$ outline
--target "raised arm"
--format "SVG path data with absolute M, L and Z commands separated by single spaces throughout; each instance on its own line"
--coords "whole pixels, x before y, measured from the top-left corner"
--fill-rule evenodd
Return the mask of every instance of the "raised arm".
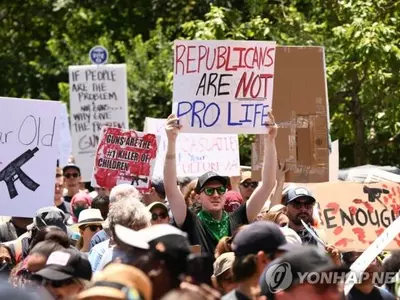
M 167 139 L 168 137 L 168 143 L 164 168 L 164 185 L 167 198 L 169 202 L 170 206 L 175 222 L 179 228 L 182 226 L 184 222 L 186 217 L 187 209 L 184 197 L 178 187 L 177 182 L 176 159 L 176 141 L 179 131 L 181 127 L 178 122 L 178 120 L 174 115 L 170 115 L 167 120 L 166 128 Z
M 267 128 L 269 129 L 269 133 L 264 136 L 265 141 L 264 156 L 262 174 L 262 182 L 253 193 L 247 202 L 247 218 L 249 223 L 254 221 L 258 214 L 261 210 L 272 191 L 275 185 L 276 179 L 277 161 L 277 157 L 275 143 L 275 138 L 276 138 L 278 129 L 272 114 L 270 114 L 270 117 L 272 124 L 267 124 Z

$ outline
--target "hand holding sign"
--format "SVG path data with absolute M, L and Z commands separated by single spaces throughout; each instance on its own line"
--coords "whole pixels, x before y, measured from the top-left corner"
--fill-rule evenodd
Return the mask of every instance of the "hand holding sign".
M 182 125 L 179 124 L 179 119 L 173 114 L 171 114 L 167 119 L 166 127 L 165 128 L 168 139 L 169 140 L 176 140 L 177 137 L 180 129 L 182 128 Z
M 265 125 L 268 129 L 267 133 L 267 137 L 268 141 L 272 141 L 275 140 L 276 137 L 278 132 L 278 127 L 275 121 L 275 119 L 272 113 L 270 111 L 268 114 L 270 121 L 265 123 Z

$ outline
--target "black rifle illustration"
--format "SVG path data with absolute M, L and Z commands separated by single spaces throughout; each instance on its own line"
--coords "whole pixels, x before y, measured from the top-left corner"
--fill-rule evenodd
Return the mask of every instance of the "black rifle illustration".
M 369 202 L 373 202 L 377 201 L 379 202 L 386 207 L 386 205 L 380 200 L 381 194 L 388 194 L 390 193 L 389 190 L 376 188 L 370 188 L 366 186 L 363 187 L 363 192 L 367 194 L 368 194 L 368 200 Z
M 139 186 L 139 181 L 141 181 L 145 183 L 149 182 L 148 181 L 148 179 L 149 178 L 145 177 L 144 178 L 139 176 L 134 175 L 132 178 L 132 180 L 131 185 L 135 186 Z
M 31 179 L 25 172 L 21 170 L 21 166 L 22 166 L 33 157 L 35 153 L 39 151 L 37 147 L 32 150 L 29 149 L 22 154 L 6 166 L 0 173 L 0 182 L 5 181 L 11 199 L 15 198 L 18 194 L 14 182 L 19 179 L 25 187 L 31 190 L 31 191 L 35 191 L 40 185 Z

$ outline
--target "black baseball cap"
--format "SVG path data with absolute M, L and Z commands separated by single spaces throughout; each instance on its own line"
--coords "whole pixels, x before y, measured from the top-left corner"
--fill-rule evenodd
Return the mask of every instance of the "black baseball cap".
M 159 194 L 164 200 L 166 196 L 164 184 L 163 180 L 160 178 L 154 178 L 152 179 L 151 180 L 151 185 L 157 193 L 158 194 Z
M 92 271 L 91 266 L 88 260 L 85 256 L 75 249 L 64 249 L 66 250 L 56 251 L 52 253 L 47 260 L 45 267 L 34 274 L 34 276 L 52 281 L 61 281 L 66 280 L 72 278 L 78 278 L 90 281 L 92 276 Z
M 80 169 L 76 164 L 70 163 L 66 165 L 63 168 L 63 173 L 65 173 L 67 169 L 71 168 L 77 170 L 80 175 L 81 173 Z
M 286 192 L 285 197 L 285 204 L 287 204 L 291 202 L 300 198 L 306 198 L 313 202 L 316 202 L 316 200 L 312 195 L 312 194 L 307 188 L 303 187 L 292 187 Z
M 195 189 L 196 193 L 200 193 L 200 192 L 206 184 L 210 181 L 216 181 L 220 182 L 223 186 L 227 186 L 228 182 L 227 178 L 219 175 L 217 173 L 213 172 L 206 172 L 198 178 L 197 184 Z
M 273 222 L 261 220 L 248 225 L 237 233 L 232 242 L 232 249 L 236 256 L 245 256 L 251 254 L 255 254 L 261 251 L 270 254 L 274 253 L 279 250 L 282 251 L 287 251 L 299 246 L 287 243 L 286 239 L 279 226 Z
M 44 207 L 37 210 L 32 224 L 28 225 L 28 229 L 32 229 L 35 226 L 40 229 L 43 228 L 47 226 L 56 226 L 62 229 L 63 231 L 67 233 L 68 232 L 66 224 L 68 218 L 67 217 L 64 212 L 56 207 L 52 206 L 48 206 L 50 207 Z
M 273 299 L 273 291 L 270 285 L 270 280 L 273 280 L 275 270 L 279 269 L 280 272 L 284 272 L 281 277 L 284 286 L 281 286 L 282 289 L 288 289 L 295 284 L 299 283 L 300 279 L 299 274 L 312 273 L 339 273 L 343 274 L 350 271 L 348 267 L 335 265 L 332 260 L 324 250 L 318 247 L 306 245 L 300 248 L 292 249 L 270 263 L 264 270 L 259 282 L 261 290 L 261 294 L 268 297 L 268 299 Z

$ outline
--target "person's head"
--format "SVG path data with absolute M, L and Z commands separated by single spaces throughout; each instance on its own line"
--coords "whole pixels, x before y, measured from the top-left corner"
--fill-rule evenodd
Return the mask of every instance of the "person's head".
M 306 223 L 313 223 L 313 209 L 316 202 L 315 198 L 311 195 L 310 191 L 303 187 L 295 187 L 288 190 L 285 196 L 285 204 L 287 207 L 286 215 L 288 216 L 290 222 L 297 226 L 302 226 L 301 219 Z
M 284 253 L 284 252 L 292 249 L 293 245 L 288 243 L 280 229 L 276 224 L 268 221 L 258 221 L 246 226 L 235 235 L 232 244 L 232 249 L 235 254 L 235 260 L 233 266 L 233 273 L 236 282 L 243 282 L 254 279 L 258 279 L 264 269 L 270 262 Z
M 84 192 L 79 192 L 72 197 L 71 204 L 71 210 L 72 208 L 74 222 L 77 222 L 79 218 L 80 213 L 84 210 L 90 208 L 92 200 L 89 194 L 88 194 Z
M 373 280 L 374 278 L 373 273 L 378 273 L 382 271 L 382 267 L 377 258 L 375 258 L 367 268 L 366 268 L 364 272 L 372 276 L 365 277 L 362 277 L 363 281 L 362 280 L 361 284 L 373 284 Z M 346 252 L 342 253 L 342 259 L 344 263 L 345 266 L 349 267 L 360 257 L 363 252 L 349 251 L 351 252 Z
M 284 209 L 280 210 L 268 211 L 265 215 L 263 219 L 264 220 L 273 222 L 277 224 L 281 227 L 285 227 L 288 226 L 289 222 L 289 220 L 286 214 L 285 213 L 286 209 Z
M 145 205 L 149 205 L 154 202 L 164 202 L 166 197 L 164 185 L 163 180 L 159 178 L 153 178 L 151 181 L 151 188 L 149 193 L 146 193 L 142 195 L 142 200 Z
M 196 193 L 199 194 L 199 201 L 202 205 L 202 209 L 208 212 L 218 212 L 223 210 L 225 205 L 226 197 L 227 186 L 228 182 L 226 178 L 219 175 L 213 172 L 208 172 L 199 177 L 196 188 Z
M 267 297 L 272 300 L 290 300 L 294 299 L 323 300 L 327 299 L 334 300 L 341 300 L 343 296 L 340 290 L 341 287 L 339 279 L 335 282 L 330 283 L 324 278 L 344 278 L 349 269 L 345 267 L 339 267 L 335 265 L 325 251 L 315 246 L 304 246 L 287 252 L 269 264 L 265 269 L 259 280 L 262 295 Z M 307 276 L 304 274 L 311 274 L 314 276 Z M 280 278 L 277 277 L 280 271 Z M 306 279 L 301 280 L 301 276 Z
M 159 224 L 169 224 L 170 220 L 169 214 L 168 213 L 168 209 L 166 205 L 160 202 L 152 202 L 148 207 L 149 210 L 151 214 L 151 223 L 152 225 Z
M 242 196 L 239 192 L 230 190 L 232 191 L 226 191 L 226 201 L 224 206 L 224 210 L 229 213 L 233 212 L 234 211 L 238 208 L 239 208 L 242 203 L 244 202 Z
M 49 241 L 57 243 L 63 247 L 67 249 L 70 245 L 70 241 L 68 236 L 67 233 L 60 228 L 56 226 L 47 226 L 40 229 L 31 240 L 29 247 L 29 251 L 33 251 L 32 250 L 36 245 L 37 244 L 43 241 Z
M 105 196 L 97 195 L 93 200 L 91 204 L 91 208 L 99 209 L 104 220 L 106 219 L 108 214 L 110 201 L 108 196 L 103 195 Z
M 9 247 L 5 245 L 0 244 L 0 275 L 8 276 L 13 266 L 14 267 L 16 263 L 14 256 L 11 253 L 11 251 Z
M 30 250 L 28 255 L 26 259 L 26 268 L 29 273 L 33 273 L 37 272 L 43 268 L 46 264 L 48 258 L 53 252 L 65 249 L 67 248 L 62 245 L 52 240 L 48 240 L 39 242 Z
M 55 226 L 59 228 L 67 234 L 67 228 L 66 224 L 67 218 L 63 211 L 53 206 L 44 207 L 37 210 L 32 224 L 27 227 L 32 231 L 32 240 L 34 237 L 42 228 L 50 226 Z
M 237 284 L 234 280 L 232 269 L 235 258 L 235 254 L 232 252 L 226 252 L 219 256 L 215 261 L 213 266 L 214 272 L 212 278 L 213 285 L 216 289 L 220 290 L 225 294 L 236 288 Z
M 196 178 L 188 177 L 180 177 L 182 178 L 178 178 L 178 185 L 180 190 L 183 195 L 186 195 L 187 189 L 188 188 L 190 183 L 198 181 L 197 180 Z M 193 187 L 194 190 L 195 186 L 195 184 Z
M 63 196 L 64 182 L 63 173 L 61 169 L 60 168 L 56 168 L 55 188 L 54 193 L 54 197 L 55 201 L 59 201 Z
M 111 190 L 103 187 L 94 187 L 94 191 L 98 194 L 96 195 L 102 197 L 106 197 L 108 198 L 110 194 Z
M 141 199 L 141 195 L 137 189 L 133 186 L 129 184 L 122 184 L 115 186 L 111 191 L 109 197 L 110 203 L 111 205 L 121 200 L 128 199 L 137 199 L 139 202 Z
M 389 256 L 384 259 L 382 265 L 382 270 L 387 274 L 396 274 L 400 269 L 400 250 L 397 250 L 392 252 Z M 395 286 L 396 280 L 392 280 L 392 282 L 387 282 L 386 285 L 389 291 L 393 294 L 395 294 Z M 387 278 L 390 279 L 392 278 Z
M 134 231 L 122 226 L 116 226 L 115 230 L 117 238 L 123 243 L 131 247 L 136 248 L 147 249 L 148 251 L 144 254 L 130 262 L 126 262 L 140 269 L 148 275 L 154 286 L 154 299 L 159 299 L 170 290 L 179 287 L 182 275 L 184 275 L 188 268 L 188 259 L 190 252 L 190 245 L 186 234 L 177 228 L 173 226 L 165 224 L 151 226 L 139 231 Z
M 74 249 L 65 249 L 53 252 L 52 252 L 46 262 L 46 264 L 42 269 L 35 273 L 34 273 L 32 278 L 43 285 L 56 299 L 61 299 L 74 296 L 80 292 L 85 288 L 86 281 L 90 281 L 92 274 L 91 266 L 87 258 L 78 251 Z
M 196 188 L 198 179 L 194 179 L 187 184 L 183 190 L 182 194 L 184 195 L 186 205 L 188 206 L 186 207 L 190 207 L 198 205 L 199 195 L 195 192 Z
M 117 245 L 120 245 L 119 239 L 115 234 L 115 227 L 117 224 L 131 229 L 137 231 L 147 227 L 151 225 L 151 215 L 148 209 L 144 204 L 139 201 L 134 200 L 126 199 L 114 203 L 110 208 L 108 216 L 109 225 L 114 239 Z
M 233 238 L 228 236 L 227 236 L 220 239 L 215 249 L 214 254 L 215 258 L 217 258 L 223 254 L 228 252 L 232 252 L 232 248 L 231 246 Z
M 69 192 L 73 191 L 72 192 L 76 193 L 79 191 L 81 179 L 81 173 L 80 168 L 76 165 L 72 163 L 70 163 L 63 167 L 63 175 L 65 182 L 65 186 L 68 190 Z
M 78 222 L 76 225 L 78 226 L 82 241 L 87 243 L 88 245 L 89 243 L 92 238 L 98 231 L 102 230 L 102 224 L 104 220 L 99 209 L 89 208 L 90 209 L 83 210 L 80 214 Z
M 250 197 L 254 191 L 257 187 L 259 182 L 252 180 L 251 171 L 243 171 L 241 174 L 241 178 L 240 182 L 239 187 L 240 192 L 245 202 L 246 201 L 250 198 Z
M 152 287 L 151 282 L 147 276 L 140 270 L 134 267 L 117 263 L 112 263 L 107 266 L 100 272 L 95 275 L 90 288 L 80 293 L 77 298 L 79 300 L 96 300 L 109 299 L 122 300 L 131 299 L 152 300 Z

